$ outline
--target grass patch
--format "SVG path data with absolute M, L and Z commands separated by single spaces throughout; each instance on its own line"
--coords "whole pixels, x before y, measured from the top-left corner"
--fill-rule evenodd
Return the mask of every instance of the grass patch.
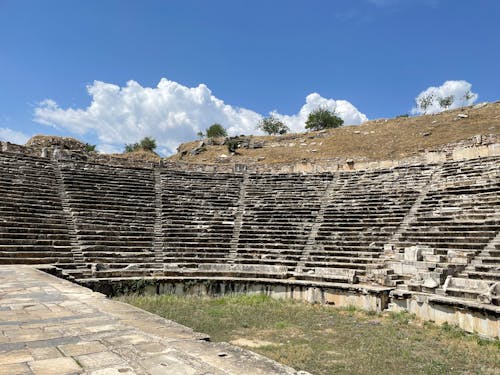
M 318 374 L 499 374 L 500 348 L 499 341 L 484 340 L 474 335 L 470 335 L 451 325 L 438 326 L 429 322 L 422 323 L 409 313 L 383 313 L 364 312 L 352 307 L 341 309 L 325 305 L 313 305 L 287 300 L 275 300 L 262 295 L 240 295 L 217 298 L 183 297 L 165 295 L 161 296 L 123 296 L 118 299 L 211 335 L 213 341 L 224 341 L 233 342 L 300 370 L 304 370 Z

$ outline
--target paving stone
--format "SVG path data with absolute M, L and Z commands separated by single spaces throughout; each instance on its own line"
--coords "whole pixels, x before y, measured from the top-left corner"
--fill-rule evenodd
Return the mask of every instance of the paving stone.
M 143 360 L 141 363 L 142 366 L 148 369 L 148 372 L 152 375 L 177 374 L 190 375 L 194 375 L 203 374 L 207 369 L 201 369 L 193 363 L 189 363 L 188 361 L 184 361 L 172 354 L 162 354 Z
M 0 353 L 0 366 L 6 364 L 16 363 L 20 363 L 30 361 L 34 359 L 30 351 L 26 349 L 23 349 L 19 350 L 15 350 L 5 353 Z
M 87 374 L 92 375 L 135 375 L 137 374 L 132 368 L 124 366 L 120 366 L 116 367 L 110 367 L 92 371 L 91 371 Z
M 115 346 L 136 344 L 147 343 L 151 341 L 151 337 L 144 335 L 134 334 L 130 334 L 128 335 L 122 335 L 114 337 L 107 338 L 106 341 L 107 342 Z
M 85 328 L 88 332 L 98 333 L 99 332 L 115 331 L 120 329 L 121 327 L 120 325 L 116 324 L 107 324 L 105 325 L 89 326 Z
M 25 363 L 17 363 L 15 364 L 0 364 L 0 375 L 31 375 L 32 373 L 31 371 Z
M 143 343 L 145 344 L 141 344 L 135 345 L 137 352 L 144 356 L 149 356 L 153 354 L 157 354 L 162 352 L 166 350 L 167 346 L 163 344 L 157 343 Z
M 81 355 L 94 353 L 99 352 L 103 352 L 107 350 L 106 346 L 102 345 L 100 342 L 95 341 L 91 342 L 80 342 L 76 344 L 71 344 L 58 346 L 59 350 L 67 356 L 77 356 Z
M 74 358 L 86 369 L 98 369 L 104 367 L 111 366 L 109 365 L 125 364 L 124 359 L 114 353 L 109 351 L 101 352 L 91 354 L 81 355 Z
M 37 360 L 48 359 L 62 357 L 62 353 L 55 347 L 44 347 L 40 348 L 34 348 L 30 349 L 30 351 L 34 359 Z
M 258 374 L 296 375 L 294 370 L 262 357 L 256 357 L 253 353 L 240 349 L 232 352 L 229 347 L 201 340 L 203 336 L 186 327 L 125 304 L 109 300 L 104 296 L 82 287 L 46 274 L 30 267 L 20 266 L 13 267 L 0 265 L 0 305 L 3 306 L 6 298 L 16 305 L 29 305 L 30 309 L 2 310 L 8 320 L 0 320 L 0 336 L 5 342 L 0 342 L 0 370 L 9 375 L 18 373 L 59 375 L 84 373 L 93 375 L 144 374 L 242 374 L 241 369 L 259 369 Z M 30 308 L 37 304 L 45 306 L 54 299 L 69 303 L 65 307 L 85 305 L 92 314 L 82 314 L 80 309 L 53 312 L 45 309 Z M 39 290 L 48 290 L 58 295 L 47 298 Z M 222 351 L 234 353 L 222 359 L 217 355 Z
M 36 375 L 71 375 L 84 373 L 82 369 L 74 359 L 66 357 L 61 357 L 63 358 L 50 359 L 28 362 L 28 364 L 32 371 Z

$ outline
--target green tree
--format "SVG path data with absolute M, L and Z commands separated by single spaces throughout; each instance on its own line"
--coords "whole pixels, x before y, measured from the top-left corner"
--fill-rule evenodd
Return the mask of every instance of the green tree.
M 454 100 L 455 99 L 453 95 L 448 95 L 450 96 L 443 97 L 438 98 L 438 102 L 440 106 L 441 107 L 446 110 L 447 109 L 453 104 Z
M 463 98 L 464 99 L 467 101 L 473 98 L 474 96 L 470 90 L 468 90 L 464 93 Z
M 334 112 L 324 108 L 319 107 L 310 113 L 307 120 L 305 124 L 305 128 L 309 130 L 314 131 L 331 128 L 337 128 L 343 125 L 344 121 L 339 117 Z
M 157 147 L 155 138 L 149 137 L 144 137 L 139 143 L 139 147 L 144 150 L 147 151 L 153 152 L 156 148 Z
M 208 138 L 219 137 L 223 137 L 227 136 L 227 133 L 223 126 L 217 123 L 213 123 L 207 130 L 206 128 L 206 135 Z
M 131 144 L 125 144 L 124 148 L 124 152 L 127 153 L 133 152 L 138 150 L 139 149 L 139 145 L 138 143 L 135 143 Z
M 269 116 L 260 120 L 257 126 L 257 128 L 261 130 L 270 135 L 275 135 L 279 134 L 281 135 L 285 134 L 289 131 L 289 127 L 277 118 L 273 116 Z
M 155 138 L 150 137 L 146 137 L 136 143 L 129 144 L 125 144 L 124 152 L 127 153 L 143 150 L 153 152 L 156 148 L 157 147 Z
M 419 107 L 421 111 L 425 114 L 427 113 L 427 109 L 432 105 L 435 98 L 434 94 L 428 94 L 417 99 L 417 107 Z

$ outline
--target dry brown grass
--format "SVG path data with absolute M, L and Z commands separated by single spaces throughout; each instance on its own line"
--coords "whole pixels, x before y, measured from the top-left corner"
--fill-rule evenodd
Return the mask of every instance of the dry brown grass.
M 111 157 L 120 159 L 137 160 L 156 162 L 160 160 L 161 158 L 159 155 L 154 152 L 150 151 L 142 150 L 137 150 L 139 151 L 127 152 L 129 153 L 114 154 L 110 154 Z
M 394 160 L 413 156 L 426 150 L 433 150 L 445 145 L 467 139 L 479 134 L 499 134 L 500 126 L 500 101 L 476 108 L 470 107 L 447 111 L 439 114 L 404 118 L 371 120 L 359 126 L 347 126 L 322 132 L 301 133 L 275 137 L 267 136 L 254 136 L 254 140 L 274 144 L 274 146 L 257 149 L 240 149 L 237 155 L 231 156 L 231 163 L 287 163 L 302 160 L 316 160 L 336 158 L 350 158 L 360 161 Z M 226 146 L 208 146 L 206 151 L 194 156 L 187 155 L 181 158 L 180 153 L 172 156 L 168 160 L 200 164 L 213 164 L 221 154 L 229 154 Z M 195 141 L 180 145 L 180 151 L 190 150 L 197 146 L 200 141 Z M 468 118 L 456 119 L 459 113 L 467 114 Z

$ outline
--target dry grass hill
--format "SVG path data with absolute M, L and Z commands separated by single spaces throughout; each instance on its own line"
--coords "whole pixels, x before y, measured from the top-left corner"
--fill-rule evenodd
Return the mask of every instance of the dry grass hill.
M 339 128 L 316 132 L 289 134 L 281 136 L 248 136 L 238 138 L 245 145 L 237 149 L 237 153 L 229 153 L 226 145 L 222 144 L 224 140 L 208 140 L 185 143 L 179 146 L 178 153 L 170 157 L 170 161 L 198 164 L 212 164 L 220 162 L 241 163 L 249 164 L 254 163 L 288 163 L 304 160 L 311 161 L 341 157 L 361 161 L 395 160 L 410 157 L 425 151 L 440 150 L 451 144 L 455 144 L 479 135 L 491 135 L 498 136 L 500 128 L 500 101 L 492 103 L 485 103 L 432 115 L 371 120 L 359 126 L 346 126 Z

